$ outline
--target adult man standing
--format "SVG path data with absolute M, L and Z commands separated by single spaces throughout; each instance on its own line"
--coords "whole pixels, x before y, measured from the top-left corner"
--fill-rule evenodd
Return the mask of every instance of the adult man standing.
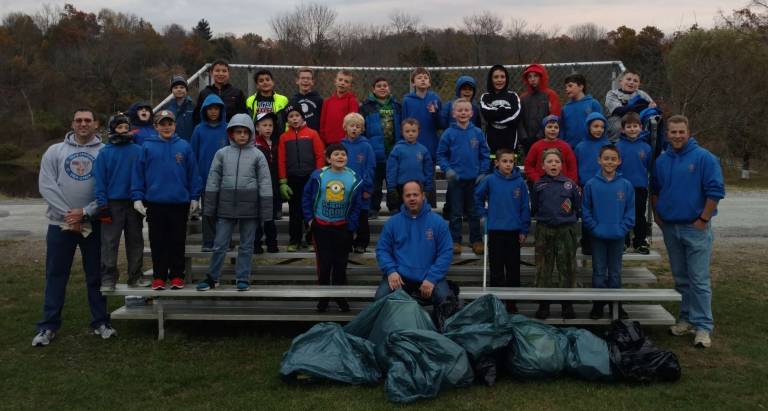
M 669 329 L 673 335 L 695 334 L 694 346 L 706 348 L 711 346 L 711 334 L 713 327 L 710 274 L 709 269 L 713 239 L 710 220 L 717 212 L 717 204 L 725 195 L 722 172 L 718 159 L 707 150 L 699 146 L 690 133 L 688 119 L 680 114 L 669 118 L 667 122 L 667 135 L 670 146 L 656 161 L 651 187 L 655 221 L 662 230 L 676 289 L 682 296 L 678 323 Z
M 94 195 L 93 164 L 103 144 L 95 132 L 98 124 L 91 109 L 77 109 L 74 113 L 72 128 L 63 141 L 48 148 L 41 161 L 39 180 L 40 193 L 47 203 L 47 216 L 49 223 L 46 241 L 47 250 L 45 267 L 46 281 L 42 319 L 37 324 L 38 332 L 32 341 L 32 346 L 46 346 L 52 341 L 61 325 L 61 314 L 76 247 L 80 247 L 92 320 L 90 324 L 96 334 L 105 339 L 117 334 L 109 322 L 105 299 L 100 292 L 100 227 L 95 215 L 97 207 Z
M 452 241 L 447 223 L 430 209 L 426 201 L 422 184 L 417 181 L 408 181 L 403 186 L 403 204 L 401 212 L 391 217 L 383 227 L 376 249 L 377 260 L 384 277 L 375 295 L 375 299 L 380 299 L 400 288 L 410 294 L 418 292 L 423 299 L 430 301 L 436 307 L 453 294 L 444 278 L 452 261 Z

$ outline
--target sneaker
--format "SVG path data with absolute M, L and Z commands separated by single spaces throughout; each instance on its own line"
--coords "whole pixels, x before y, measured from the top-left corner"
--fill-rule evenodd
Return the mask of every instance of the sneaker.
M 254 254 L 263 254 L 265 251 L 263 247 L 259 246 L 255 246 L 254 249 Z
M 369 220 L 375 220 L 379 218 L 379 211 L 377 210 L 371 210 L 369 214 Z
M 289 244 L 287 247 L 287 251 L 290 252 L 298 252 L 299 246 L 296 244 Z
M 694 346 L 698 348 L 711 348 L 711 339 L 710 332 L 703 330 L 695 330 Z
M 476 255 L 480 256 L 484 254 L 484 247 L 483 243 L 479 242 L 476 242 L 472 244 L 472 250 Z
M 218 282 L 212 280 L 210 276 L 206 276 L 206 278 L 197 284 L 196 289 L 199 291 L 205 291 L 216 288 L 218 286 Z
M 550 313 L 549 308 L 549 304 L 539 304 L 539 308 L 538 309 L 535 313 L 535 317 L 542 320 L 546 319 L 549 315 Z
M 564 319 L 574 319 L 576 318 L 576 314 L 574 310 L 573 305 L 572 303 L 565 303 L 563 304 L 562 305 L 562 310 L 561 317 Z
M 650 253 L 650 251 L 648 246 L 644 244 L 634 248 L 634 251 L 637 253 L 645 255 L 649 255 Z
M 336 300 L 338 306 L 340 311 L 343 312 L 348 312 L 350 311 L 350 307 L 348 303 L 345 298 L 341 298 Z
M 689 334 L 695 334 L 695 329 L 689 322 L 682 320 L 677 323 L 669 328 L 670 333 L 675 336 L 681 336 Z
M 201 248 L 201 252 L 214 252 L 213 247 L 207 246 L 202 246 Z
M 274 245 L 268 245 L 267 248 L 267 252 L 270 253 L 279 253 L 280 251 L 277 245 L 276 244 Z
M 240 280 L 241 281 L 237 281 L 236 287 L 237 291 L 246 291 L 250 289 L 250 286 L 248 281 Z
M 144 278 L 140 278 L 136 284 L 136 286 L 141 287 L 148 287 L 152 284 L 152 280 L 151 280 Z
M 329 302 L 328 301 L 327 299 L 324 299 L 319 301 L 316 307 L 316 310 L 321 313 L 323 313 L 327 311 Z
M 358 254 L 362 254 L 366 252 L 366 248 L 362 246 L 354 246 L 353 251 L 354 253 Z
M 100 292 L 111 292 L 115 291 L 116 286 L 117 285 L 113 282 L 109 283 L 102 283 L 102 285 L 100 289 Z
M 453 254 L 456 255 L 457 255 L 461 254 L 462 250 L 462 245 L 459 243 L 453 243 Z
M 171 280 L 171 289 L 183 289 L 185 285 L 184 280 L 181 278 L 177 277 L 172 279 Z
M 159 279 L 154 279 L 151 284 L 152 291 L 153 290 L 165 290 L 166 284 L 165 280 Z
M 117 335 L 117 331 L 109 325 L 107 324 L 102 324 L 102 325 L 98 327 L 99 328 L 93 330 L 94 334 L 97 335 L 101 336 L 102 339 L 108 339 L 114 336 L 116 337 Z
M 629 246 L 625 244 L 623 248 L 623 254 L 626 254 L 629 247 L 627 247 Z
M 49 345 L 51 341 L 55 338 L 56 333 L 50 330 L 44 329 L 39 331 L 37 335 L 36 334 L 32 341 L 32 346 L 36 347 L 41 346 L 45 346 Z
M 590 319 L 596 320 L 601 318 L 603 317 L 604 309 L 603 305 L 599 303 L 593 303 L 593 305 L 592 309 L 589 314 Z

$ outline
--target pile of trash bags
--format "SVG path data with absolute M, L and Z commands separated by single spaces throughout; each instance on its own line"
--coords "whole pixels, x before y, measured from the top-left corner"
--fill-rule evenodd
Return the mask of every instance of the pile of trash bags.
M 508 314 L 502 301 L 490 294 L 477 299 L 446 319 L 433 320 L 418 302 L 400 290 L 371 304 L 346 326 L 333 323 L 320 323 L 295 339 L 281 361 L 280 374 L 284 381 L 309 383 L 329 380 L 351 384 L 378 384 L 383 378 L 386 393 L 391 402 L 402 403 L 436 397 L 443 388 L 470 386 L 475 380 L 493 386 L 500 372 L 522 380 L 553 378 L 563 374 L 594 381 L 660 382 L 680 379 L 680 365 L 674 353 L 657 348 L 643 333 L 637 322 L 615 321 L 603 339 L 584 329 L 555 327 L 531 320 L 524 316 Z M 442 329 L 435 328 L 436 321 Z

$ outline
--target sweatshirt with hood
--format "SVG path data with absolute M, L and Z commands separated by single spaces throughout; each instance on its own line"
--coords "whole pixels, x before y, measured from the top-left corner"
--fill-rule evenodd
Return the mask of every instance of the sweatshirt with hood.
M 86 215 L 94 216 L 98 206 L 94 198 L 94 180 L 93 170 L 95 161 L 103 145 L 100 138 L 94 134 L 87 144 L 82 145 L 77 142 L 74 131 L 70 131 L 61 143 L 54 144 L 47 149 L 41 160 L 38 181 L 40 193 L 48 205 L 46 213 L 50 225 L 59 225 L 64 223 L 64 216 L 71 209 L 83 208 Z
M 569 100 L 563 108 L 562 113 L 560 137 L 565 141 L 573 148 L 579 143 L 589 137 L 587 130 L 584 127 L 585 121 L 590 113 L 602 113 L 603 109 L 599 102 L 590 95 L 585 95 L 581 100 Z
M 434 162 L 427 148 L 418 142 L 410 143 L 404 140 L 399 140 L 395 146 L 387 161 L 386 171 L 387 191 L 393 191 L 399 186 L 404 184 L 408 181 L 413 180 L 421 181 L 424 187 L 424 192 L 431 192 L 434 188 L 433 180 L 434 166 Z
M 246 127 L 250 133 L 248 142 L 241 146 L 230 138 L 229 145 L 217 151 L 213 159 L 205 188 L 204 215 L 222 218 L 243 219 L 257 219 L 262 222 L 272 220 L 273 212 L 273 190 L 268 161 L 260 150 L 254 146 L 254 124 L 247 114 L 240 114 L 234 115 L 228 124 L 228 129 L 236 127 Z
M 400 126 L 402 118 L 402 106 L 391 95 L 384 100 L 377 99 L 371 92 L 366 100 L 360 105 L 360 114 L 364 117 L 365 123 L 364 135 L 368 138 L 369 142 L 373 148 L 376 158 L 377 163 L 385 163 L 396 143 L 401 139 L 400 130 Z
M 456 123 L 442 134 L 437 151 L 437 163 L 446 174 L 450 170 L 454 171 L 460 180 L 476 179 L 478 175 L 487 173 L 490 168 L 490 158 L 488 145 L 481 129 L 475 126 L 469 122 L 465 130 Z
M 347 155 L 348 161 L 347 166 L 354 171 L 361 180 L 360 189 L 363 193 L 372 193 L 374 176 L 377 161 L 374 151 L 366 137 L 360 135 L 355 140 L 351 140 L 346 136 L 341 142 L 347 150 Z M 370 207 L 370 197 L 367 199 L 363 198 L 362 210 L 368 210 Z
M 635 188 L 647 188 L 649 180 L 648 169 L 651 156 L 651 146 L 640 136 L 632 140 L 622 133 L 620 136 L 620 140 L 616 145 L 620 153 L 622 163 L 618 166 L 618 171 L 622 173 L 623 177 L 630 181 Z
M 521 127 L 525 132 L 525 135 L 520 137 L 522 144 L 526 151 L 538 140 L 543 138 L 543 131 L 541 128 L 541 122 L 543 118 L 551 114 L 561 116 L 561 104 L 557 93 L 549 87 L 549 79 L 548 72 L 545 67 L 539 64 L 530 64 L 523 72 L 522 79 L 527 90 L 520 96 L 522 108 Z M 529 73 L 536 73 L 540 75 L 539 85 L 535 88 L 528 83 L 527 77 Z
M 452 259 L 452 241 L 447 222 L 441 217 L 432 211 L 426 199 L 418 214 L 414 217 L 404 204 L 400 207 L 402 211 L 390 217 L 383 227 L 379 240 L 376 246 L 376 256 L 379 267 L 385 280 L 392 273 L 397 272 L 405 281 L 419 283 L 427 280 L 434 284 L 444 280 L 449 269 Z
M 345 136 L 345 132 L 343 128 L 343 121 L 345 116 L 350 113 L 359 111 L 359 105 L 354 93 L 347 92 L 340 96 L 335 91 L 332 95 L 324 100 L 320 116 L 320 129 L 317 130 L 324 144 L 327 145 L 334 143 L 340 143 Z
M 429 89 L 422 98 L 415 92 L 408 93 L 403 99 L 403 119 L 414 118 L 419 122 L 419 129 L 418 142 L 425 146 L 429 151 L 433 159 L 435 156 L 439 140 L 438 131 L 440 124 L 440 114 L 442 107 L 442 103 L 438 95 Z M 434 105 L 436 110 L 433 114 L 427 109 L 430 104 Z
M 584 185 L 582 208 L 582 219 L 584 225 L 594 237 L 602 239 L 623 239 L 628 232 L 635 226 L 635 205 L 634 188 L 630 182 L 617 172 L 613 179 L 609 180 L 600 172 Z
M 512 231 L 518 231 L 522 234 L 528 235 L 531 217 L 529 202 L 529 196 L 527 186 L 518 168 L 514 167 L 509 177 L 504 175 L 496 168 L 493 174 L 482 180 L 477 186 L 474 194 L 475 206 L 481 216 L 487 217 L 487 230 Z
M 455 91 L 456 100 L 461 97 L 460 90 L 464 85 L 468 85 L 472 87 L 473 91 L 472 97 L 470 99 L 472 106 L 473 114 L 470 122 L 481 129 L 482 125 L 480 107 L 475 101 L 475 97 L 477 96 L 477 85 L 476 81 L 472 76 L 462 75 L 456 80 Z M 446 103 L 443 107 L 440 114 L 440 128 L 446 129 L 456 122 L 452 114 L 454 99 Z
M 223 102 L 219 96 L 215 94 L 209 94 L 199 109 L 202 120 L 195 128 L 190 142 L 201 177 L 204 185 L 207 178 L 214 155 L 218 150 L 227 145 L 227 122 L 223 120 L 226 118 L 226 109 Z M 206 112 L 207 108 L 214 105 L 219 106 L 221 110 L 218 120 L 214 122 L 209 119 Z
M 194 153 L 189 143 L 174 134 L 168 141 L 158 136 L 154 136 L 146 140 L 141 148 L 141 153 L 135 163 L 131 180 L 131 200 L 135 201 L 140 200 L 164 204 L 185 204 L 198 199 L 204 186 L 195 159 Z
M 109 144 L 104 146 L 95 162 L 94 169 L 94 195 L 99 206 L 106 206 L 109 200 L 131 200 L 131 179 L 134 164 L 141 152 L 141 146 L 134 144 L 132 136 L 127 132 L 126 134 L 114 134 L 110 136 Z
M 509 83 L 509 75 L 507 69 L 502 65 L 493 65 L 488 73 L 486 86 L 488 91 L 480 96 L 481 113 L 486 123 L 486 134 L 491 153 L 495 153 L 499 148 L 516 149 L 518 142 L 518 128 L 520 127 L 521 105 L 520 97 L 514 92 L 508 89 Z M 495 90 L 492 80 L 492 73 L 497 70 L 502 70 L 506 75 L 506 82 L 501 90 Z
M 607 131 L 604 131 L 601 137 L 596 139 L 589 132 L 589 127 L 593 121 L 601 120 L 605 126 L 608 120 L 599 112 L 593 112 L 588 115 L 585 124 L 588 137 L 576 145 L 574 152 L 578 165 L 578 174 L 579 182 L 583 185 L 597 174 L 601 169 L 598 160 L 600 149 L 604 146 L 610 144 L 607 137 Z
M 131 121 L 131 132 L 134 136 L 134 143 L 141 145 L 144 141 L 144 140 L 152 136 L 156 136 L 157 134 L 153 124 L 153 114 L 151 105 L 146 102 L 140 102 L 132 105 L 128 111 L 128 115 Z M 138 116 L 138 110 L 141 108 L 148 108 L 150 112 L 149 120 L 145 121 L 140 120 Z
M 320 131 L 320 124 L 321 112 L 323 104 L 323 98 L 314 90 L 304 94 L 297 92 L 289 101 L 287 106 L 299 107 L 303 114 L 308 127 L 316 131 Z M 275 129 L 275 135 L 279 137 L 280 133 L 284 130 Z
M 722 172 L 719 159 L 707 150 L 698 145 L 694 137 L 690 137 L 688 142 L 679 152 L 671 148 L 665 151 L 656 159 L 654 171 L 652 175 L 651 190 L 652 194 L 658 196 L 656 211 L 664 223 L 683 224 L 691 224 L 701 215 L 707 199 L 719 200 L 725 197 L 725 191 Z M 716 209 L 711 216 L 718 214 Z

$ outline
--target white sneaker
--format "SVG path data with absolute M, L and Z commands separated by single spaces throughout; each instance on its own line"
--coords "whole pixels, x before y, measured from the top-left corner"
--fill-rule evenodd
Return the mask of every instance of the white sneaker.
M 677 323 L 669 328 L 670 334 L 677 336 L 681 336 L 689 334 L 695 334 L 695 328 L 691 324 L 686 321 L 681 320 Z
M 110 337 L 117 336 L 117 331 L 109 325 L 103 324 L 98 328 L 93 330 L 95 335 L 99 335 L 104 339 L 109 339 Z
M 139 287 L 148 287 L 151 285 L 152 281 L 143 277 L 138 280 L 137 285 Z
M 100 292 L 111 292 L 115 291 L 115 289 L 116 285 L 114 283 L 110 283 L 108 284 L 103 284 L 100 289 Z
M 695 332 L 694 345 L 699 348 L 707 348 L 711 347 L 711 341 L 710 332 L 703 330 L 698 330 Z
M 39 331 L 37 335 L 36 334 L 32 341 L 32 346 L 36 347 L 41 346 L 45 346 L 49 345 L 51 341 L 55 338 L 55 333 L 50 330 L 45 329 Z

